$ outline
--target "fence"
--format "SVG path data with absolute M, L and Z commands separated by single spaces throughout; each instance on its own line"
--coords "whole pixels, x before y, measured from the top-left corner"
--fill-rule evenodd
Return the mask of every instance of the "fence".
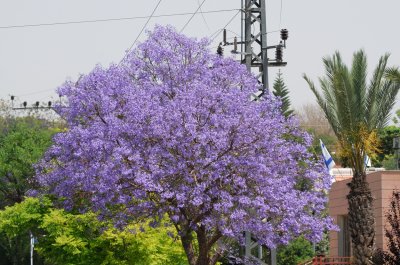
M 351 257 L 334 257 L 316 256 L 318 257 L 314 257 L 312 260 L 302 263 L 298 264 L 300 265 L 351 265 L 353 264 L 352 259 Z

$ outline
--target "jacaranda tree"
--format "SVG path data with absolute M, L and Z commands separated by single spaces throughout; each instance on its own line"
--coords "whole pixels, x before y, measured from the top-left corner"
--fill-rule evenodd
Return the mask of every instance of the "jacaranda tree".
M 305 234 L 309 239 L 318 240 L 324 230 L 330 228 L 331 220 L 321 215 L 326 199 L 324 192 L 330 186 L 330 178 L 319 161 L 315 162 L 307 151 L 311 141 L 310 137 L 301 131 L 293 121 L 281 115 L 279 101 L 270 95 L 258 102 L 250 102 L 250 94 L 258 89 L 257 81 L 243 66 L 231 59 L 222 58 L 209 50 L 207 41 L 188 38 L 169 27 L 156 27 L 143 42 L 119 64 L 105 69 L 98 66 L 90 74 L 83 76 L 76 82 L 68 82 L 59 88 L 59 93 L 68 99 L 68 108 L 60 108 L 60 113 L 69 125 L 69 130 L 55 136 L 55 143 L 48 151 L 38 169 L 38 181 L 51 192 L 62 198 L 66 208 L 77 210 L 91 209 L 102 214 L 104 218 L 113 217 L 118 225 L 123 225 L 126 218 L 145 219 L 152 218 L 155 226 L 166 214 L 180 237 L 190 265 L 215 264 L 224 251 L 223 239 L 234 238 L 243 244 L 243 231 L 251 231 L 260 243 L 273 247 L 279 243 L 286 243 L 295 236 Z M 308 185 L 307 190 L 298 185 L 300 181 Z

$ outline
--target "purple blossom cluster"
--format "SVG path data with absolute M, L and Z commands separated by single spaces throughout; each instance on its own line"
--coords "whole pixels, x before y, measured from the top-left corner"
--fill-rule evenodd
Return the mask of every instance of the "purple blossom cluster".
M 148 39 L 127 55 L 122 63 L 105 68 L 98 66 L 90 73 L 81 77 L 77 82 L 68 81 L 58 89 L 59 93 L 68 99 L 68 108 L 59 108 L 60 113 L 68 124 L 68 130 L 55 136 L 53 145 L 37 168 L 39 182 L 51 193 L 63 198 L 66 207 L 99 212 L 106 216 L 159 219 L 167 214 L 181 237 L 200 230 L 214 239 L 224 236 L 243 240 L 243 231 L 251 231 L 261 243 L 271 247 L 287 242 L 297 235 L 303 234 L 318 242 L 324 230 L 332 228 L 331 220 L 323 214 L 326 202 L 325 192 L 330 186 L 331 180 L 322 164 L 307 151 L 311 144 L 311 137 L 301 130 L 293 118 L 285 118 L 280 111 L 280 101 L 269 95 L 257 102 L 250 101 L 250 95 L 259 89 L 257 81 L 239 62 L 210 53 L 207 39 L 196 40 L 177 33 L 173 28 L 157 26 L 149 35 Z M 298 183 L 306 183 L 305 188 Z

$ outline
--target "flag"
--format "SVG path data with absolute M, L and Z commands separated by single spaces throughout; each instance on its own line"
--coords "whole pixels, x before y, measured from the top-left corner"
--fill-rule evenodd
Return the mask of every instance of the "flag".
M 365 155 L 364 158 L 364 163 L 366 167 L 371 167 L 371 161 L 368 155 Z
M 335 164 L 331 156 L 323 143 L 321 139 L 320 138 L 320 142 L 322 153 L 326 167 L 327 167 L 328 171 L 332 169 L 335 165 Z

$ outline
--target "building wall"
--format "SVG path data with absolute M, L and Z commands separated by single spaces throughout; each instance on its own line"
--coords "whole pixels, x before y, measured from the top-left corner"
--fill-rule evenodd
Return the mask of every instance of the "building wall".
M 370 186 L 371 192 L 374 199 L 373 205 L 374 209 L 376 238 L 376 247 L 386 249 L 386 240 L 384 235 L 385 215 L 386 210 L 388 209 L 393 190 L 398 189 L 400 192 L 400 171 L 379 171 L 367 174 L 367 180 Z M 332 186 L 329 196 L 329 201 L 328 205 L 329 211 L 329 215 L 333 218 L 335 223 L 338 224 L 338 216 L 347 215 L 348 213 L 348 205 L 346 197 L 349 191 L 349 187 L 347 185 L 351 180 L 351 178 L 344 178 L 344 180 L 336 181 Z M 339 252 L 338 245 L 339 247 L 338 237 L 339 233 L 330 231 L 330 256 L 338 256 Z

